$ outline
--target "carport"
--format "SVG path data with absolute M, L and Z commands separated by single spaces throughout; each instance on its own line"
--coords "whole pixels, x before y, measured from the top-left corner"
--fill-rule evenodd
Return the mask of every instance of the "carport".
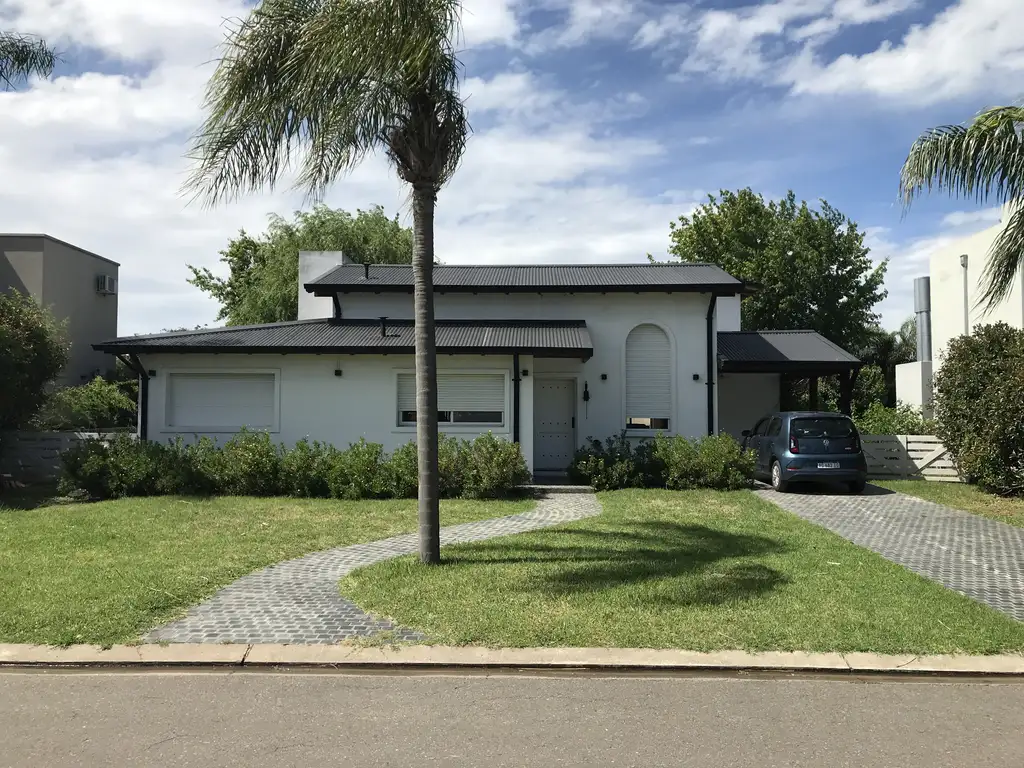
M 743 429 L 749 429 L 760 415 L 777 410 L 792 410 L 796 405 L 789 400 L 792 383 L 807 380 L 811 410 L 819 407 L 818 381 L 824 376 L 838 376 L 840 387 L 840 411 L 850 414 L 854 383 L 863 363 L 853 355 L 814 331 L 799 330 L 795 331 L 751 331 L 721 332 L 717 334 L 719 384 L 718 391 L 719 430 L 738 436 Z

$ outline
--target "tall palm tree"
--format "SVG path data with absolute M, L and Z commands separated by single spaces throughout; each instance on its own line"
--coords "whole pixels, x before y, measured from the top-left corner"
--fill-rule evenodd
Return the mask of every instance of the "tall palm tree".
M 427 563 L 439 563 L 438 428 L 432 267 L 434 259 L 434 211 L 437 194 L 457 169 L 469 132 L 464 105 L 457 89 L 462 68 L 455 48 L 461 34 L 461 0 L 264 0 L 228 33 L 225 51 L 207 88 L 205 122 L 195 137 L 192 156 L 197 166 L 186 185 L 211 205 L 247 191 L 271 188 L 293 167 L 298 170 L 297 184 L 311 199 L 320 200 L 328 186 L 370 154 L 381 149 L 411 190 L 414 238 L 413 254 L 420 558 Z
M 26 79 L 34 75 L 46 77 L 51 73 L 56 62 L 56 54 L 42 40 L 8 31 L 0 30 L 0 90 L 10 90 Z
M 978 303 L 993 308 L 1009 294 L 1024 258 L 1024 201 L 1024 106 L 1003 106 L 988 109 L 980 113 L 967 125 L 950 125 L 934 128 L 921 135 L 913 144 L 901 172 L 900 187 L 905 206 L 924 191 L 943 190 L 954 196 L 969 198 L 981 203 L 993 200 L 1001 204 L 1012 204 L 1008 222 L 991 247 L 983 276 L 984 288 Z
M 910 318 L 903 322 L 899 330 L 890 332 L 879 326 L 869 329 L 868 341 L 859 351 L 859 357 L 869 365 L 877 366 L 881 371 L 885 387 L 885 405 L 891 407 L 896 405 L 896 366 L 904 363 L 913 362 L 916 357 L 916 319 Z

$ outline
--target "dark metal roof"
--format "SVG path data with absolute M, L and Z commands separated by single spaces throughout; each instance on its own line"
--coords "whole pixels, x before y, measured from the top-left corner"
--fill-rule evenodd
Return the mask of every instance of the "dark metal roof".
M 261 325 L 228 327 L 142 336 L 122 337 L 93 345 L 97 351 L 115 353 L 194 352 L 217 353 L 410 354 L 414 351 L 413 322 L 409 320 L 335 320 L 320 319 Z M 593 353 L 591 340 L 584 321 L 460 321 L 440 320 L 435 322 L 438 353 L 506 354 L 519 353 L 551 357 L 580 357 L 589 359 Z
M 862 367 L 860 360 L 816 332 L 807 330 L 788 331 L 724 332 L 718 333 L 718 353 L 722 370 L 728 372 L 767 372 L 814 371 L 833 372 Z
M 585 265 L 436 265 L 432 273 L 436 292 L 656 292 L 677 291 L 733 294 L 743 290 L 743 283 L 715 265 L 698 263 Z M 412 292 L 413 286 L 411 265 L 360 265 L 338 265 L 325 274 L 305 284 L 305 289 L 317 295 L 329 295 L 339 292 Z

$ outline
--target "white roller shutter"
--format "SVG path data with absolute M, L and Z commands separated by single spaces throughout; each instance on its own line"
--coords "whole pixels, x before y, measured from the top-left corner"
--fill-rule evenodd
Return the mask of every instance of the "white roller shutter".
M 437 373 L 438 411 L 505 412 L 506 392 L 505 375 L 500 373 L 474 374 L 467 373 Z M 416 410 L 415 374 L 401 372 L 398 376 L 397 391 L 398 409 L 399 413 Z
M 672 407 L 672 371 L 671 346 L 665 331 L 654 325 L 646 324 L 635 327 L 628 335 L 626 345 L 626 418 L 670 418 Z
M 271 373 L 170 373 L 168 384 L 167 427 L 186 428 L 198 431 L 234 430 L 244 426 L 251 429 L 276 430 L 276 396 L 275 375 Z

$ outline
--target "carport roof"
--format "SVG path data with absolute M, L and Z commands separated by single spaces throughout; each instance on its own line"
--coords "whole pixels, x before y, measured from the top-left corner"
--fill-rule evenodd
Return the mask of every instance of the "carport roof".
M 724 372 L 747 372 L 824 374 L 848 371 L 860 368 L 863 364 L 859 359 L 819 334 L 809 330 L 780 331 L 718 332 L 718 351 L 720 370 Z
M 338 320 L 323 319 L 248 326 L 237 326 L 112 339 L 95 345 L 94 350 L 116 354 L 143 353 L 167 353 L 388 354 L 412 354 L 414 350 L 413 321 L 386 318 L 382 320 Z M 434 326 L 438 354 L 530 354 L 546 357 L 578 357 L 588 360 L 593 354 L 592 343 L 584 321 L 507 320 L 469 321 L 438 320 Z

